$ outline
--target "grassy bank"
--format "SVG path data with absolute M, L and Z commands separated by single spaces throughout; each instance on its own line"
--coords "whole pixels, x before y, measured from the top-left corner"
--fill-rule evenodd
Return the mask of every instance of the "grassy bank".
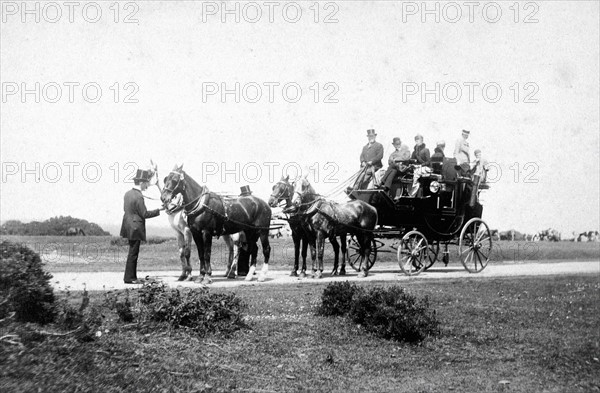
M 78 391 L 221 392 L 225 391 L 276 392 L 284 391 L 357 392 L 373 391 L 380 392 L 587 392 L 600 390 L 600 339 L 597 331 L 600 320 L 600 284 L 595 276 L 547 277 L 546 278 L 464 279 L 457 281 L 408 282 L 404 288 L 419 296 L 428 296 L 442 324 L 441 336 L 416 346 L 383 340 L 366 334 L 361 328 L 342 318 L 315 317 L 314 313 L 325 284 L 316 284 L 309 289 L 299 285 L 270 287 L 268 293 L 262 287 L 240 287 L 232 290 L 248 303 L 247 320 L 251 329 L 239 331 L 228 339 L 212 336 L 203 339 L 179 330 L 169 331 L 132 324 L 117 323 L 114 315 L 106 314 L 102 336 L 92 342 L 82 344 L 65 337 L 50 337 L 41 342 L 32 342 L 23 350 L 7 345 L 0 346 L 1 391 L 13 392 L 46 391 Z M 103 294 L 94 293 L 91 304 L 102 304 Z

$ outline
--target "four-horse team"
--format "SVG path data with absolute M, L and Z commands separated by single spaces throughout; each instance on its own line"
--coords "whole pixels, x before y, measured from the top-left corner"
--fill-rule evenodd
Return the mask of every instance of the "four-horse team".
M 157 167 L 153 164 L 149 170 L 139 170 L 134 180 L 135 186 L 125 194 L 123 223 L 120 235 L 129 239 L 130 247 L 124 279 L 125 283 L 140 283 L 135 273 L 141 240 L 145 240 L 145 219 L 159 215 L 161 210 L 166 210 L 170 224 L 177 233 L 182 270 L 179 280 L 192 280 L 191 251 L 191 240 L 196 244 L 201 267 L 195 281 L 204 284 L 212 283 L 211 253 L 213 237 L 223 237 L 229 249 L 226 277 L 235 279 L 240 250 L 250 258 L 246 280 L 252 280 L 256 269 L 259 240 L 264 260 L 258 280 L 263 282 L 267 273 L 271 249 L 269 238 L 272 216 L 271 208 L 282 207 L 290 227 L 294 245 L 294 267 L 290 275 L 306 277 L 306 252 L 310 247 L 312 263 L 312 278 L 322 278 L 325 240 L 329 239 L 335 254 L 332 275 L 344 275 L 347 256 L 347 237 L 351 237 L 358 255 L 354 262 L 360 261 L 357 268 L 360 277 L 366 276 L 375 259 L 368 257 L 376 252 L 374 238 L 378 221 L 378 209 L 359 198 L 343 203 L 335 203 L 318 194 L 305 176 L 294 182 L 285 176 L 275 184 L 268 202 L 253 195 L 246 185 L 239 196 L 227 196 L 211 191 L 183 170 L 183 165 L 175 166 L 164 179 L 162 189 L 159 184 Z M 475 174 L 476 184 L 469 179 L 469 187 L 475 187 L 469 195 L 476 198 L 478 186 L 485 181 L 487 163 L 476 150 L 476 159 L 471 162 L 467 139 L 470 132 L 463 129 L 461 138 L 457 140 L 453 159 L 445 159 L 443 152 L 444 142 L 439 143 L 432 158 L 420 134 L 415 137 L 416 144 L 411 157 L 404 157 L 408 149 L 401 144 L 400 138 L 394 138 L 396 150 L 390 157 L 386 178 L 411 169 L 411 187 L 393 200 L 424 197 L 419 179 L 431 176 L 437 163 L 440 167 L 449 163 L 465 176 Z M 385 193 L 392 199 L 388 181 L 381 182 L 384 171 L 382 165 L 383 148 L 375 139 L 377 134 L 372 129 L 367 131 L 368 143 L 363 148 L 360 156 L 361 170 L 355 176 L 354 187 L 348 187 L 347 195 L 355 190 L 372 189 Z M 142 194 L 152 181 L 160 189 L 162 208 L 152 211 L 146 209 Z M 416 253 L 426 252 L 418 249 L 411 258 L 415 261 Z M 483 236 L 477 233 L 477 242 Z M 302 268 L 299 263 L 302 256 Z

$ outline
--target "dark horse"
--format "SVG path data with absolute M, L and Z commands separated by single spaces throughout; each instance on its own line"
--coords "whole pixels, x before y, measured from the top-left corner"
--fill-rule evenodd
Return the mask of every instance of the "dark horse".
M 334 272 L 337 266 L 337 243 L 334 239 L 336 235 L 340 236 L 343 242 L 342 271 L 344 270 L 346 256 L 345 243 L 345 236 L 349 233 L 355 235 L 360 246 L 361 268 L 359 275 L 363 277 L 367 275 L 365 259 L 370 254 L 373 237 L 372 231 L 376 226 L 378 218 L 376 209 L 365 202 L 357 200 L 341 204 L 328 201 L 318 195 L 305 177 L 295 184 L 292 204 L 301 209 L 305 209 L 302 215 L 302 223 L 307 235 L 312 250 L 316 249 L 318 261 L 318 270 L 316 265 L 315 252 L 311 253 L 313 257 L 313 277 L 320 278 L 323 270 L 324 239 L 329 238 L 336 252 Z
M 301 216 L 293 212 L 289 212 L 289 210 L 292 206 L 293 184 L 289 182 L 289 176 L 280 178 L 282 179 L 273 186 L 273 191 L 268 202 L 269 206 L 273 208 L 279 206 L 281 201 L 286 201 L 284 212 L 288 212 L 289 215 L 287 220 L 292 232 L 292 237 L 294 244 L 294 266 L 290 276 L 298 277 L 297 271 L 299 267 L 300 248 L 302 251 L 302 258 L 303 262 L 300 277 L 303 278 L 306 276 L 306 260 L 308 244 L 306 234 L 302 227 L 301 220 Z
M 182 194 L 184 207 L 188 217 L 188 224 L 197 247 L 200 261 L 200 275 L 197 280 L 210 285 L 212 272 L 210 263 L 212 240 L 213 236 L 229 235 L 244 231 L 251 258 L 251 265 L 246 280 L 251 280 L 256 269 L 258 247 L 256 243 L 260 237 L 264 257 L 264 261 L 259 281 L 263 281 L 268 269 L 268 264 L 270 255 L 269 234 L 269 228 L 271 216 L 271 210 L 265 201 L 252 195 L 225 199 L 216 193 L 210 192 L 206 186 L 202 186 L 182 170 L 182 166 L 176 166 L 164 180 L 164 188 L 161 194 L 162 204 L 168 204 L 175 195 Z M 232 267 L 228 266 L 228 274 Z
M 289 176 L 286 176 L 274 185 L 272 194 L 269 200 L 269 206 L 273 207 L 277 207 L 282 200 L 286 202 L 284 210 L 288 215 L 288 221 L 292 233 L 292 237 L 294 244 L 294 266 L 290 276 L 298 276 L 300 249 L 302 258 L 302 266 L 300 275 L 301 279 L 306 277 L 306 262 L 307 250 L 309 243 L 309 237 L 304 228 L 302 222 L 302 216 L 309 206 L 302 206 L 295 208 L 292 204 L 292 197 L 294 193 L 294 184 L 289 182 Z M 334 249 L 335 258 L 332 275 L 338 275 L 339 248 L 340 247 L 334 235 L 330 241 Z M 339 275 L 346 275 L 345 266 L 346 242 L 345 233 L 340 235 L 342 254 L 342 264 Z M 314 261 L 315 257 L 316 249 L 311 246 L 311 256 Z
M 68 236 L 76 236 L 80 235 L 82 236 L 86 236 L 86 235 L 82 228 L 78 227 L 71 227 L 67 229 L 65 235 Z

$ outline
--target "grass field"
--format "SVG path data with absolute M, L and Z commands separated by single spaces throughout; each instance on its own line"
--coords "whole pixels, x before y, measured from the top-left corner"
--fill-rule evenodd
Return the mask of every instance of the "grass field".
M 119 238 L 103 237 L 63 237 L 57 236 L 47 237 L 3 236 L 0 240 L 8 240 L 24 243 L 40 254 L 46 265 L 46 269 L 51 272 L 88 272 L 121 271 L 124 267 L 128 249 L 125 245 L 111 244 L 111 240 Z M 529 261 L 600 260 L 600 243 L 550 242 L 501 241 L 494 243 L 490 264 L 517 263 Z M 141 248 L 138 266 L 140 270 L 180 270 L 180 264 L 176 238 L 149 239 L 163 242 L 159 244 L 144 244 Z M 291 270 L 293 265 L 294 249 L 291 238 L 271 239 L 271 254 L 270 269 Z M 227 259 L 227 252 L 223 239 L 214 239 L 213 246 L 212 267 L 216 270 L 224 270 Z M 379 248 L 377 261 L 396 261 L 396 252 L 389 247 L 394 241 L 384 240 L 384 247 Z M 333 266 L 333 251 L 330 245 L 325 246 L 325 260 L 326 270 Z M 451 265 L 461 266 L 456 248 L 451 245 Z M 197 251 L 193 244 L 192 253 L 192 266 L 196 272 L 199 265 Z M 259 263 L 262 263 L 262 252 L 259 250 Z M 309 267 L 311 262 L 309 253 Z
M 295 285 L 269 287 L 268 293 L 261 287 L 241 287 L 232 289 L 248 303 L 247 320 L 251 329 L 239 331 L 228 339 L 212 336 L 202 339 L 179 330 L 172 332 L 116 322 L 113 315 L 106 315 L 102 336 L 93 342 L 82 344 L 65 337 L 52 337 L 21 350 L 5 345 L 0 346 L 0 390 L 4 392 L 58 391 L 97 392 L 137 391 L 158 392 L 451 392 L 591 392 L 600 390 L 600 338 L 598 334 L 600 319 L 600 283 L 595 275 L 535 278 L 471 279 L 409 282 L 404 285 L 409 292 L 418 296 L 428 296 L 442 324 L 441 336 L 418 345 L 403 344 L 370 336 L 359 327 L 341 318 L 318 317 L 314 315 L 325 285 L 318 283 L 310 287 Z M 104 295 L 95 292 L 91 304 L 100 304 Z

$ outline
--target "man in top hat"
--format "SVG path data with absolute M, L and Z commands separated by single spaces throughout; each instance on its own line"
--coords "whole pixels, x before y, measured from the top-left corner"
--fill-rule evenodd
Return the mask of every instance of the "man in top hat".
M 141 241 L 146 241 L 145 219 L 158 216 L 163 208 L 147 211 L 142 193 L 148 188 L 150 177 L 149 171 L 138 169 L 134 181 L 134 186 L 131 190 L 127 191 L 124 197 L 124 215 L 120 232 L 120 236 L 129 239 L 129 248 L 124 277 L 125 284 L 138 284 L 144 282 L 137 279 L 137 263 Z
M 467 130 L 462 130 L 462 134 L 461 138 L 457 139 L 455 145 L 454 154 L 454 158 L 456 158 L 458 166 L 465 166 L 462 164 L 467 164 L 466 170 L 468 170 L 468 164 L 470 163 L 469 144 L 467 140 L 471 132 Z
M 404 144 L 402 144 L 401 140 L 398 136 L 393 139 L 392 145 L 396 148 L 394 152 L 392 152 L 388 160 L 388 168 L 385 173 L 381 180 L 382 186 L 386 191 L 390 190 L 392 183 L 394 179 L 397 175 L 399 171 L 404 172 L 408 167 L 401 162 L 406 161 L 410 159 L 411 153 L 408 147 Z
M 354 186 L 354 189 L 366 189 L 372 177 L 374 176 L 375 172 L 383 166 L 382 162 L 384 150 L 382 144 L 376 142 L 376 134 L 374 129 L 369 129 L 367 132 L 368 143 L 363 148 L 360 157 L 361 167 L 363 170 L 359 176 Z
M 252 194 L 252 193 L 249 186 L 247 185 L 240 187 L 241 192 L 240 196 L 251 196 Z

